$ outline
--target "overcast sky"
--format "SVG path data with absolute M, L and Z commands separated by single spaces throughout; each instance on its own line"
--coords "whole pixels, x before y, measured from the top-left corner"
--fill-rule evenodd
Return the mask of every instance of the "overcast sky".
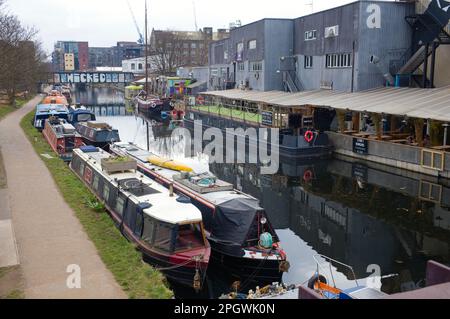
M 54 43 L 58 40 L 65 40 L 88 41 L 90 46 L 113 46 L 118 41 L 136 41 L 138 37 L 126 0 L 7 0 L 7 10 L 19 16 L 24 24 L 37 27 L 40 31 L 40 39 L 48 52 L 52 51 Z M 195 0 L 198 27 L 210 26 L 214 28 L 228 28 L 229 23 L 236 20 L 240 20 L 245 24 L 267 17 L 278 18 L 294 18 L 311 13 L 311 0 Z M 187 30 L 195 30 L 193 0 L 148 0 L 149 12 L 149 28 Z M 349 3 L 355 0 L 313 0 L 314 12 Z M 129 0 L 142 32 L 144 28 L 144 0 Z

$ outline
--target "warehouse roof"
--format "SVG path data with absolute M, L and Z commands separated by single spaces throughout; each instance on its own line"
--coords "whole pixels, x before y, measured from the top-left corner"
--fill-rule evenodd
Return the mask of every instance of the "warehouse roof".
M 249 101 L 287 107 L 292 107 L 308 105 L 320 107 L 326 107 L 363 112 L 381 113 L 418 118 L 431 119 L 443 121 L 450 121 L 450 86 L 432 89 L 412 88 L 382 88 L 352 93 L 324 90 L 305 91 L 297 93 L 289 93 L 278 91 L 261 92 L 257 91 L 246 91 L 237 89 L 233 90 L 205 92 L 201 94 L 216 96 L 231 99 Z

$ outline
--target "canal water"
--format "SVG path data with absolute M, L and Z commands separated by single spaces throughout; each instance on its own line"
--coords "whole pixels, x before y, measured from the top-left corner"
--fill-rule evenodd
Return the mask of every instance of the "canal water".
M 349 288 L 355 286 L 353 272 L 360 285 L 370 285 L 390 294 L 424 287 L 426 262 L 431 259 L 446 264 L 450 264 L 450 181 L 434 178 L 375 164 L 355 161 L 349 158 L 336 158 L 319 162 L 281 163 L 279 172 L 274 175 L 261 175 L 259 167 L 255 164 L 209 164 L 207 156 L 201 154 L 188 158 L 184 157 L 184 142 L 181 138 L 173 139 L 171 134 L 175 125 L 163 125 L 150 121 L 148 132 L 150 150 L 160 155 L 182 160 L 198 172 L 210 171 L 222 179 L 234 184 L 236 188 L 257 197 L 261 202 L 278 234 L 291 266 L 289 272 L 284 274 L 283 281 L 288 284 L 303 284 L 313 275 L 317 268 L 316 259 L 321 265 L 321 272 L 325 272 L 328 278 L 333 278 L 339 288 Z M 142 118 L 134 115 L 131 109 L 126 109 L 122 92 L 103 88 L 76 92 L 76 101 L 93 108 L 100 118 L 119 130 L 122 141 L 134 142 L 142 147 L 147 148 L 147 126 Z M 230 279 L 224 280 L 220 270 L 208 269 L 209 290 L 197 297 L 217 297 L 230 290 Z M 353 271 L 336 263 L 331 266 L 332 276 L 319 254 L 327 256 L 352 267 Z M 173 287 L 178 298 L 191 298 L 196 296 L 180 288 Z

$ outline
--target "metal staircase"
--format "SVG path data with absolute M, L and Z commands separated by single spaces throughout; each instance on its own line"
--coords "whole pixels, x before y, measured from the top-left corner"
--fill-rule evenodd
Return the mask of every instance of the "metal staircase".
M 417 1 L 417 14 L 404 18 L 413 30 L 413 46 L 405 52 L 405 57 L 402 57 L 399 61 L 402 65 L 396 65 L 391 69 L 391 73 L 401 77 L 410 76 L 410 85 L 417 84 L 422 87 L 433 87 L 434 68 L 436 49 L 441 45 L 446 45 L 450 44 L 450 38 L 448 22 L 450 18 L 450 11 L 448 14 L 441 10 L 439 0 L 434 0 L 430 1 Z M 431 79 L 426 78 L 428 71 L 428 58 L 432 55 L 431 70 Z M 419 68 L 423 65 L 422 69 Z
M 299 92 L 303 90 L 304 90 L 303 86 L 300 81 L 300 80 L 295 73 L 295 71 L 284 71 L 283 74 L 283 83 L 284 89 L 286 92 L 295 93 Z
M 427 58 L 431 55 L 432 51 L 432 47 L 428 45 L 428 52 L 426 52 L 426 46 L 422 45 L 412 56 L 400 69 L 397 73 L 397 74 L 402 75 L 412 74 L 423 64 L 425 59 L 425 54 Z

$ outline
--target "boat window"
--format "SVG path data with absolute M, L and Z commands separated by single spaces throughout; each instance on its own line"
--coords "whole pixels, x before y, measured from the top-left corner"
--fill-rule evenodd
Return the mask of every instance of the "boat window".
M 78 114 L 77 119 L 78 122 L 85 122 L 90 121 L 95 119 L 92 118 L 92 114 Z
M 161 250 L 165 251 L 170 252 L 172 247 L 172 235 L 173 231 L 171 227 L 170 226 L 159 223 L 156 228 L 155 235 L 155 247 Z
M 98 191 L 99 185 L 99 176 L 95 174 L 93 180 L 93 189 L 96 191 Z
M 204 245 L 204 239 L 202 231 L 201 223 L 196 223 L 194 224 L 188 224 L 179 226 L 176 239 L 175 250 L 180 251 L 186 250 L 203 247 Z
M 80 164 L 80 168 L 79 170 L 80 176 L 84 176 L 84 173 L 85 165 L 82 161 Z
M 105 184 L 104 186 L 103 193 L 103 197 L 106 202 L 110 199 L 109 198 L 110 189 L 108 184 Z
M 137 212 L 136 217 L 134 232 L 135 234 L 140 236 L 142 232 L 143 222 L 143 217 L 142 212 Z
M 153 245 L 154 238 L 155 222 L 155 221 L 148 216 L 145 216 L 144 219 L 144 227 L 142 237 L 142 239 L 146 242 L 151 245 Z
M 119 197 L 117 198 L 116 207 L 116 212 L 121 216 L 123 216 L 123 213 L 125 201 L 123 198 Z

